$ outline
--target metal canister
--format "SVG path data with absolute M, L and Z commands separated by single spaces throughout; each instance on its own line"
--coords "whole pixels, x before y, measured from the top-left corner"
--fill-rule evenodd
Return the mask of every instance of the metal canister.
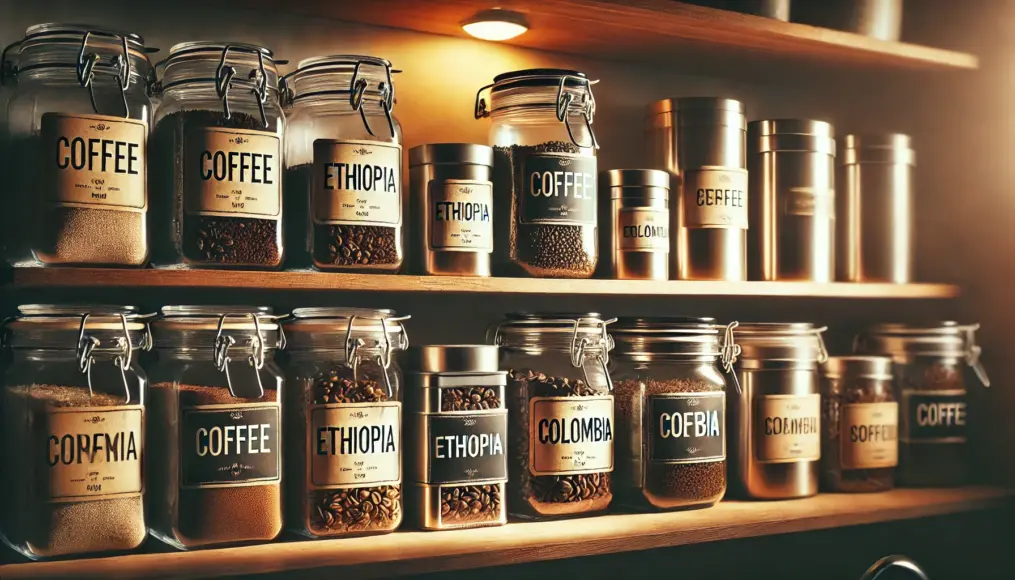
M 503 525 L 507 518 L 505 488 L 508 477 L 507 467 L 508 429 L 505 399 L 506 373 L 499 370 L 499 347 L 485 345 L 429 345 L 413 349 L 412 370 L 408 375 L 406 440 L 408 444 L 405 462 L 408 467 L 407 488 L 409 521 L 424 530 L 440 530 Z
M 610 206 L 611 226 L 608 231 L 609 239 L 609 271 L 612 279 L 669 280 L 670 225 L 669 202 L 670 175 L 666 171 L 643 169 L 603 171 L 600 175 L 610 193 Z
M 731 479 L 738 494 L 749 499 L 785 499 L 811 496 L 818 493 L 821 445 L 820 428 L 820 395 L 819 364 L 828 359 L 821 335 L 825 328 L 806 323 L 750 323 L 740 325 L 736 332 L 741 351 L 739 361 L 735 366 L 741 390 L 740 394 L 727 393 L 730 407 L 730 456 L 735 475 Z
M 489 146 L 463 143 L 442 143 L 417 146 L 409 151 L 410 173 L 410 187 L 414 214 L 416 218 L 415 242 L 410 249 L 414 253 L 412 261 L 417 272 L 434 275 L 462 275 L 487 277 L 491 275 L 491 254 L 493 250 L 493 200 L 491 176 L 493 161 L 493 150 Z
M 913 202 L 912 179 L 915 156 L 910 137 L 903 134 L 884 134 L 870 136 L 848 135 L 844 138 L 838 180 L 840 190 L 837 212 L 840 220 L 837 226 L 837 278 L 842 281 L 858 282 L 867 281 L 909 283 L 912 279 L 913 245 Z
M 823 121 L 794 119 L 752 121 L 748 127 L 750 189 L 752 193 L 750 207 L 750 222 L 754 228 L 749 245 L 751 280 L 796 280 L 820 282 L 832 282 L 834 274 L 835 242 L 834 161 L 836 151 L 833 126 Z
M 745 153 L 746 122 L 744 104 L 737 100 L 711 97 L 695 97 L 659 101 L 649 106 L 646 119 L 646 130 L 650 148 L 650 160 L 654 167 L 667 170 L 676 177 L 678 185 L 673 188 L 671 208 L 673 231 L 671 238 L 671 275 L 674 279 L 743 281 L 747 279 L 746 254 L 748 219 L 748 184 Z

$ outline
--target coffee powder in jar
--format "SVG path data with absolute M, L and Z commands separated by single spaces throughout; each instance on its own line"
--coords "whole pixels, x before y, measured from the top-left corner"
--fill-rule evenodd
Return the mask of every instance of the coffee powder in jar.
M 512 514 L 526 519 L 592 513 L 605 510 L 613 499 L 612 473 L 614 466 L 614 408 L 613 387 L 607 368 L 612 341 L 605 328 L 613 320 L 605 320 L 597 313 L 522 313 L 510 315 L 499 325 L 493 337 L 501 347 L 501 368 L 508 369 L 507 400 L 509 415 L 509 509 Z
M 147 378 L 137 363 L 138 353 L 148 344 L 145 321 L 132 307 L 28 305 L 19 307 L 19 314 L 8 326 L 12 359 L 6 377 L 1 424 L 4 443 L 0 449 L 5 468 L 0 472 L 0 531 L 9 545 L 30 559 L 41 559 L 131 550 L 140 546 L 146 537 L 142 466 L 148 460 L 144 432 Z
M 192 42 L 173 46 L 157 89 L 162 96 L 152 135 L 150 170 L 153 205 L 160 217 L 153 227 L 156 243 L 154 258 L 158 266 L 185 267 L 206 266 L 271 269 L 280 267 L 283 259 L 282 202 L 282 153 L 283 115 L 278 101 L 277 74 L 271 51 L 259 46 L 208 42 Z
M 592 82 L 581 72 L 553 69 L 531 69 L 500 74 L 477 94 L 476 117 L 492 117 L 490 142 L 495 152 L 493 175 L 496 268 L 500 274 L 537 277 L 588 278 L 593 275 L 597 262 L 597 169 L 595 152 L 598 147 L 592 128 L 595 101 L 591 91 Z
M 153 365 L 148 439 L 154 460 L 148 462 L 146 476 L 150 500 L 149 515 L 152 535 L 176 548 L 185 550 L 209 546 L 271 541 L 282 531 L 282 436 L 281 403 L 282 373 L 273 360 L 277 348 L 282 345 L 279 327 L 270 309 L 249 307 L 166 306 L 152 328 L 158 361 Z

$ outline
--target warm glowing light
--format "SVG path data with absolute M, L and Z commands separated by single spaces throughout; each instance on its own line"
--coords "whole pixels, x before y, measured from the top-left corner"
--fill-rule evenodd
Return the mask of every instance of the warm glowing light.
M 494 9 L 481 12 L 468 21 L 462 24 L 463 29 L 471 36 L 485 40 L 500 41 L 511 39 L 520 35 L 528 30 L 527 22 L 521 14 L 506 10 Z

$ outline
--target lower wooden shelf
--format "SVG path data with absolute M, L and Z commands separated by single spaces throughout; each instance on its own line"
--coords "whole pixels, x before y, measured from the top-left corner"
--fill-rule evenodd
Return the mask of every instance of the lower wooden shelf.
M 878 494 L 823 494 L 807 499 L 775 502 L 723 502 L 713 508 L 686 512 L 650 514 L 622 514 L 550 522 L 512 523 L 503 527 L 444 532 L 402 532 L 381 536 L 338 540 L 281 542 L 265 545 L 190 552 L 154 553 L 58 562 L 40 562 L 0 566 L 0 579 L 11 580 L 22 578 L 190 578 L 300 571 L 300 578 L 321 577 L 354 580 L 456 570 L 649 549 L 950 514 L 1008 505 L 1015 497 L 1014 491 L 988 487 L 970 487 L 953 489 L 900 489 Z

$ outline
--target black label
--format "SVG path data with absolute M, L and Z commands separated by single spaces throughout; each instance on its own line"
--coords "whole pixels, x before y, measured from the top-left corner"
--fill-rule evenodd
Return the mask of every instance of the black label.
M 427 484 L 466 483 L 472 481 L 507 480 L 507 411 L 495 413 L 452 415 L 432 415 L 427 417 L 428 455 Z
M 523 223 L 535 223 L 546 222 L 568 224 L 596 224 L 597 174 L 597 162 L 595 157 L 583 157 L 564 154 L 530 154 L 522 159 L 519 189 L 521 194 L 520 207 L 520 218 Z
M 198 487 L 208 485 L 229 485 L 278 480 L 280 471 L 280 453 L 279 409 L 276 405 L 208 409 L 196 408 L 183 410 L 181 433 L 181 481 L 183 487 Z
M 902 440 L 908 442 L 945 443 L 961 443 L 966 441 L 967 411 L 966 395 L 964 391 L 910 392 L 903 392 Z
M 725 393 L 718 391 L 707 393 L 672 394 L 659 396 L 649 396 L 649 411 L 648 440 L 650 444 L 649 457 L 652 462 L 667 463 L 687 463 L 725 460 Z

